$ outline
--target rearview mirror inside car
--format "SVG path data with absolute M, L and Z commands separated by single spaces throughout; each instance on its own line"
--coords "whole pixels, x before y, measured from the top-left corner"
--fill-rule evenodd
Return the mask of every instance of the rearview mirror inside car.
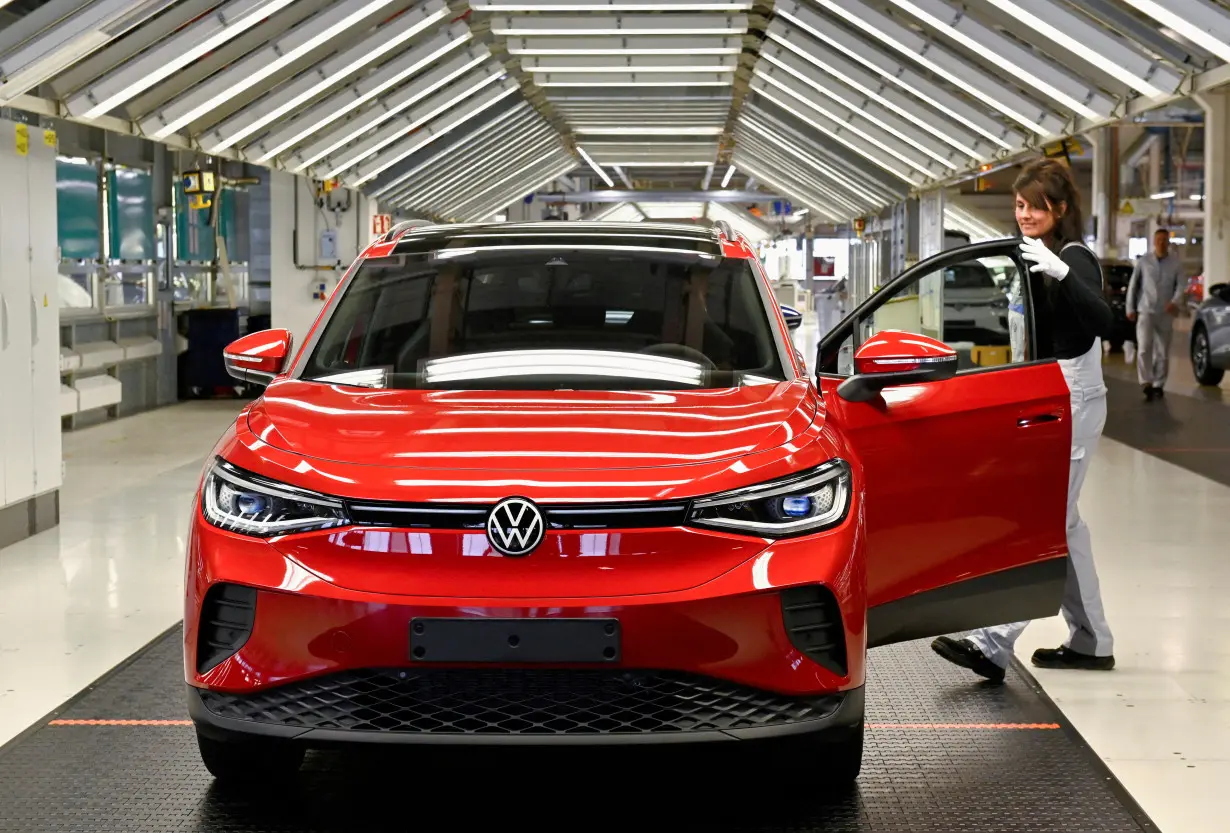
M 266 386 L 278 375 L 283 372 L 291 354 L 293 337 L 289 330 L 281 329 L 270 329 L 248 334 L 230 343 L 223 351 L 225 369 L 230 376 L 244 383 Z
M 840 384 L 837 389 L 838 395 L 850 402 L 864 402 L 873 399 L 885 388 L 894 386 L 939 381 L 954 376 L 958 368 L 958 353 L 947 344 L 929 337 L 901 331 L 886 330 L 878 333 L 862 344 L 854 356 L 855 374 Z

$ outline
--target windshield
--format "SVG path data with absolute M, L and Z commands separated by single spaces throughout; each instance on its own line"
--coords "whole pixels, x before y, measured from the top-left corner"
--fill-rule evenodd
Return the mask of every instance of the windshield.
M 783 365 L 759 283 L 748 260 L 655 253 L 544 251 L 522 256 L 480 251 L 457 257 L 408 254 L 364 261 L 326 324 L 301 376 L 312 380 L 377 387 L 501 389 L 671 389 L 767 384 L 785 379 Z

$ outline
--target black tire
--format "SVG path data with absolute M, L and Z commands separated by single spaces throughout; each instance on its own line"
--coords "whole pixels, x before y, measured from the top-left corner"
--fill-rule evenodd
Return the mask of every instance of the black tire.
M 863 755 L 864 725 L 862 720 L 855 726 L 830 729 L 790 739 L 766 760 L 770 763 L 762 771 L 777 783 L 814 789 L 821 787 L 839 792 L 852 788 L 861 772 Z
M 861 773 L 864 743 L 864 725 L 861 721 L 858 725 L 845 732 L 840 738 L 829 742 L 825 750 L 825 772 L 836 786 L 853 784 Z
M 197 738 L 200 755 L 207 770 L 220 782 L 239 785 L 267 783 L 272 780 L 288 780 L 297 773 L 304 759 L 305 751 L 301 745 L 263 738 L 228 741 L 217 740 L 198 733 Z
M 1207 331 L 1203 325 L 1199 325 L 1193 330 L 1191 345 L 1191 358 L 1194 374 L 1198 382 L 1202 385 L 1216 386 L 1220 384 L 1224 376 L 1225 370 L 1213 367 L 1211 352 Z

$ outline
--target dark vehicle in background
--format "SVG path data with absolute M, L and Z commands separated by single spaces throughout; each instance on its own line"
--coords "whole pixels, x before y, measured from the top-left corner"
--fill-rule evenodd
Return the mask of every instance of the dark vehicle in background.
M 1114 332 L 1109 341 L 1112 352 L 1121 352 L 1125 341 L 1135 342 L 1135 324 L 1126 317 L 1127 291 L 1134 268 L 1134 262 L 1130 260 L 1104 259 L 1102 265 L 1104 284 L 1104 291 L 1114 313 Z
M 1207 297 L 1195 311 L 1190 342 L 1190 353 L 1194 375 L 1201 385 L 1219 385 L 1230 365 L 1230 283 L 1218 283 L 1208 288 Z

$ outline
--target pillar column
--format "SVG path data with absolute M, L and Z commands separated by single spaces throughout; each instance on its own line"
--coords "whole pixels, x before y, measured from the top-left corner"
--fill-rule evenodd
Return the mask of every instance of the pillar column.
M 1192 96 L 1204 111 L 1204 176 L 1205 182 L 1203 256 L 1205 287 L 1230 281 L 1230 187 L 1230 91 L 1220 89 Z
M 944 192 L 941 188 L 921 193 L 918 200 L 919 212 L 918 255 L 920 260 L 939 253 L 944 250 Z
M 1093 163 L 1090 213 L 1095 221 L 1095 241 L 1094 250 L 1099 258 L 1106 258 L 1114 252 L 1115 240 L 1115 226 L 1117 218 L 1117 197 L 1116 178 L 1119 170 L 1118 166 L 1117 127 L 1111 126 L 1091 131 L 1087 136 L 1093 148 Z

